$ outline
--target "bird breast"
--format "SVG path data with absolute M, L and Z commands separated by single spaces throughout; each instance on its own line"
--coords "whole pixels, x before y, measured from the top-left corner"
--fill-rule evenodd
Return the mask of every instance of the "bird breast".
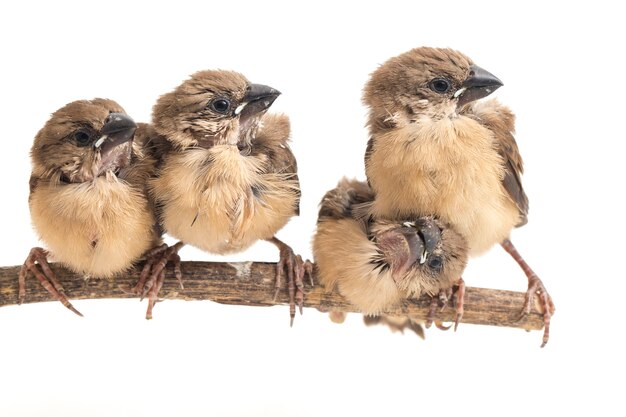
M 422 123 L 413 123 L 377 136 L 366 168 L 369 181 L 377 196 L 372 209 L 374 215 L 394 219 L 400 219 L 415 215 L 436 215 L 443 221 L 451 224 L 467 239 L 471 255 L 477 255 L 506 238 L 519 219 L 519 214 L 515 205 L 506 194 L 502 184 L 504 174 L 503 161 L 496 150 L 492 132 L 470 118 L 460 116 L 452 119 L 448 118 Z
M 109 278 L 127 269 L 159 240 L 154 234 L 155 219 L 144 195 L 113 176 L 102 176 L 90 182 L 71 184 L 58 184 L 41 181 L 32 192 L 29 202 L 33 224 L 42 241 L 48 246 L 54 259 L 66 265 L 74 271 L 98 278 Z
M 162 207 L 162 223 L 168 233 L 174 237 L 208 252 L 222 254 L 243 251 L 257 240 L 270 238 L 296 213 L 298 183 L 282 174 L 266 172 L 266 156 L 242 156 L 236 146 L 219 145 L 206 149 L 192 149 L 169 155 L 165 161 L 160 175 L 150 186 L 158 202 Z

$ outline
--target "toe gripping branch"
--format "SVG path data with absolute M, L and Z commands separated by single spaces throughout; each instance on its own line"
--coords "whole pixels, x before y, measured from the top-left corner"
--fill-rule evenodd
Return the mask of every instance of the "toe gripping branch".
M 73 306 L 65 295 L 65 290 L 50 267 L 47 260 L 48 253 L 44 248 L 36 247 L 31 249 L 30 253 L 21 268 L 19 273 L 18 282 L 18 304 L 22 304 L 25 299 L 26 293 L 26 278 L 30 272 L 38 279 L 41 284 L 54 298 L 62 303 L 65 307 L 82 317 L 83 315 L 76 309 Z
M 287 279 L 289 300 L 290 326 L 292 326 L 295 318 L 296 306 L 297 305 L 301 316 L 303 312 L 304 294 L 304 277 L 308 275 L 311 285 L 314 285 L 313 280 L 313 264 L 308 260 L 303 260 L 301 256 L 294 253 L 291 247 L 275 237 L 268 240 L 279 248 L 280 253 L 278 262 L 276 266 L 276 275 L 274 301 L 276 300 L 283 284 L 286 275 Z
M 528 281 L 528 289 L 526 295 L 524 304 L 520 314 L 519 321 L 525 320 L 531 312 L 531 307 L 534 303 L 535 296 L 539 296 L 540 307 L 543 311 L 544 327 L 544 331 L 541 348 L 545 346 L 549 339 L 551 318 L 555 311 L 555 306 L 553 301 L 546 289 L 543 283 L 521 256 L 513 244 L 509 239 L 505 239 L 500 245 L 512 256 L 522 269 L 527 277 Z
M 437 328 L 444 330 L 449 330 L 451 326 L 444 326 L 442 322 L 435 320 L 437 314 L 437 310 L 442 311 L 446 308 L 452 299 L 456 310 L 454 324 L 454 331 L 457 330 L 459 322 L 463 316 L 464 310 L 465 283 L 462 276 L 453 287 L 446 289 L 442 289 L 437 296 L 432 297 L 428 315 L 425 326 L 426 328 L 430 328 L 434 321 Z
M 162 287 L 165 280 L 165 267 L 170 260 L 174 265 L 174 272 L 181 289 L 184 289 L 180 264 L 181 260 L 178 254 L 179 250 L 184 246 L 184 242 L 179 242 L 171 246 L 164 244 L 149 251 L 145 256 L 146 261 L 140 275 L 139 280 L 135 286 L 125 291 L 140 296 L 141 301 L 148 295 L 148 305 L 146 313 L 146 319 L 152 319 L 152 311 L 158 299 L 158 294 Z

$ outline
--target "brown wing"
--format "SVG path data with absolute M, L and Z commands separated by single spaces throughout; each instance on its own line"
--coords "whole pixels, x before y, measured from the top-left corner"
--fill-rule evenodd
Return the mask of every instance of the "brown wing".
M 367 124 L 371 135 L 368 141 L 364 158 L 365 166 L 367 176 L 369 161 L 373 152 L 375 144 L 375 137 L 383 134 L 398 127 L 395 121 L 391 118 L 384 118 L 376 117 L 373 110 L 371 110 Z M 368 184 L 371 182 L 368 176 Z
M 371 155 L 373 151 L 374 145 L 374 136 L 371 136 L 368 141 L 365 154 L 364 157 L 365 168 L 366 174 L 367 176 L 368 169 L 367 169 Z M 367 180 L 369 185 L 371 186 L 371 184 L 368 176 Z
M 298 201 L 295 214 L 299 215 L 299 202 L 300 196 L 299 179 L 297 173 L 297 162 L 288 144 L 290 136 L 290 125 L 289 118 L 283 114 L 265 114 L 262 120 L 262 124 L 251 146 L 251 155 L 267 155 L 267 172 L 272 173 L 285 174 L 287 179 L 297 182 L 298 188 L 297 195 Z
M 320 203 L 320 207 L 318 221 L 329 219 L 340 219 L 354 217 L 354 208 L 372 201 L 374 197 L 373 191 L 365 182 L 343 178 L 338 184 L 337 187 L 327 192 Z
M 137 147 L 148 157 L 153 159 L 156 167 L 160 167 L 163 161 L 164 156 L 170 152 L 172 148 L 172 144 L 165 137 L 160 135 L 156 132 L 151 124 L 142 123 L 138 123 L 138 127 L 135 133 L 134 142 Z
M 39 182 L 39 178 L 33 175 L 32 174 L 29 180 L 29 189 L 31 195 Z M 30 194 L 29 196 L 29 201 L 30 199 Z
M 161 243 L 161 238 L 164 233 L 164 229 L 160 223 L 162 207 L 157 203 L 148 186 L 150 179 L 157 175 L 158 169 L 162 162 L 164 156 L 169 150 L 171 145 L 166 139 L 155 132 L 151 125 L 144 123 L 138 123 L 138 127 L 135 133 L 133 148 L 133 158 L 132 169 L 129 180 L 147 196 L 149 208 L 154 214 L 156 222 L 153 227 L 156 242 Z
M 506 107 L 501 105 L 494 100 L 487 105 L 474 108 L 473 112 L 478 121 L 490 129 L 494 134 L 498 150 L 504 161 L 505 167 L 505 175 L 503 179 L 503 186 L 517 206 L 520 214 L 520 220 L 516 227 L 522 226 L 527 223 L 527 218 L 529 207 L 529 203 L 521 182 L 521 176 L 523 173 L 523 162 L 516 142 L 514 136 L 514 129 L 515 115 Z

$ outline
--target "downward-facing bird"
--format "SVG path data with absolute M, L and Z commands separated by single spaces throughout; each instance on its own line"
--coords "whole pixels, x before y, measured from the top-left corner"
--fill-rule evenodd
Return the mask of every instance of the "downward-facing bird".
M 465 240 L 459 233 L 430 216 L 413 216 L 400 220 L 372 219 L 359 219 L 356 213 L 361 205 L 372 201 L 373 193 L 366 183 L 354 180 L 342 179 L 336 188 L 326 193 L 321 203 L 316 233 L 313 239 L 313 251 L 320 281 L 328 290 L 335 289 L 362 312 L 366 317 L 366 323 L 380 319 L 394 329 L 410 328 L 423 337 L 422 321 L 406 316 L 395 317 L 382 314 L 401 306 L 405 300 L 427 294 L 433 297 L 428 324 L 435 319 L 438 296 L 442 296 L 447 301 L 467 262 L 467 246 Z M 331 318 L 342 318 L 335 312 L 331 312 Z

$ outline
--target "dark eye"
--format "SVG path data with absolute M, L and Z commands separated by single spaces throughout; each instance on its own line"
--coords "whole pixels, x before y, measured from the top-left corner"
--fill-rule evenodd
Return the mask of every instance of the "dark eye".
M 429 88 L 434 91 L 441 94 L 448 92 L 451 86 L 450 83 L 447 79 L 443 78 L 436 78 L 432 80 L 431 80 L 429 84 Z
M 210 107 L 215 111 L 223 114 L 227 112 L 230 108 L 230 103 L 228 100 L 224 99 L 216 99 L 210 103 Z
M 90 133 L 84 130 L 79 130 L 74 133 L 74 138 L 78 144 L 80 146 L 84 146 L 90 143 L 91 141 L 91 137 Z
M 442 266 L 442 261 L 440 257 L 436 256 L 430 259 L 428 263 L 429 268 L 435 270 L 439 270 Z

